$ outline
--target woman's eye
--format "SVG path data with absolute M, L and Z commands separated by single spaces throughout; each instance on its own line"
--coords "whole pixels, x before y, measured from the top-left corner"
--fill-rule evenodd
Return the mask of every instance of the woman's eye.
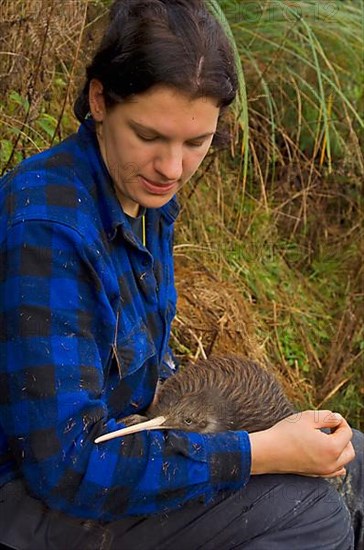
M 187 142 L 188 146 L 197 148 L 202 146 L 204 143 L 203 141 L 199 141 L 197 142 Z
M 152 142 L 156 140 L 158 138 L 156 137 L 145 136 L 138 134 L 137 134 L 139 139 L 145 142 Z
M 191 425 L 192 423 L 192 419 L 190 418 L 185 418 L 184 421 L 186 425 Z

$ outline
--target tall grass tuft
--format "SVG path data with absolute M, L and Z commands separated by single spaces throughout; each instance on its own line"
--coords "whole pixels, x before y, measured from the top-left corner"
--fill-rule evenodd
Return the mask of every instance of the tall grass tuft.
M 362 2 L 324 3 L 313 1 L 302 1 L 295 3 L 280 0 L 273 2 L 236 2 L 229 0 L 222 0 L 221 5 L 230 23 L 238 47 L 248 86 L 249 114 L 252 127 L 252 147 L 256 148 L 254 135 L 259 142 L 259 159 L 252 152 L 251 160 L 260 163 L 262 175 L 269 174 L 274 177 L 274 166 L 290 161 L 300 164 L 304 161 L 316 164 L 331 173 L 333 160 L 345 159 L 346 165 L 355 167 L 360 174 L 364 174 L 362 143 L 364 127 L 363 109 L 364 105 L 363 78 L 363 39 Z

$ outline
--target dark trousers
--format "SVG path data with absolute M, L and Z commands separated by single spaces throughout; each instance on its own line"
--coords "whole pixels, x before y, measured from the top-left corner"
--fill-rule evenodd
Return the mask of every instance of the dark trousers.
M 227 495 L 222 495 L 208 506 L 196 503 L 174 512 L 157 516 L 128 518 L 106 525 L 91 521 L 76 520 L 57 512 L 46 510 L 40 502 L 28 496 L 21 481 L 11 482 L 0 490 L 0 542 L 18 550 L 166 550 L 229 549 L 262 550 L 359 550 L 364 550 L 364 434 L 354 430 L 353 444 L 356 450 L 356 459 L 348 465 L 346 479 L 338 483 L 331 483 L 324 479 L 290 475 L 271 475 L 253 476 L 246 487 L 240 491 Z

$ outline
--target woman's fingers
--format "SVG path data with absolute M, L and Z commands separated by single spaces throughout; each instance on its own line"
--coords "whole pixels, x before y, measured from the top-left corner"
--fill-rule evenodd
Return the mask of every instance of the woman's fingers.
M 332 428 L 332 432 L 329 436 L 332 450 L 337 455 L 336 464 L 338 470 L 344 467 L 348 463 L 352 461 L 355 457 L 355 452 L 353 446 L 351 442 L 352 436 L 352 431 L 349 425 L 345 419 L 340 415 L 336 415 L 341 417 L 340 423 L 336 426 Z
M 355 456 L 355 452 L 351 443 L 352 435 L 352 431 L 346 420 L 339 413 L 332 413 L 329 411 L 318 411 L 321 415 L 320 427 L 331 427 L 331 434 L 325 434 L 321 432 L 325 439 L 325 447 L 327 448 L 322 450 L 326 452 L 327 464 L 331 471 L 324 474 L 324 477 L 336 477 L 342 475 L 346 464 L 352 461 Z
M 334 478 L 344 476 L 346 475 L 346 468 L 340 468 L 340 469 L 330 474 L 321 475 L 319 474 L 313 474 L 303 473 L 299 474 L 308 477 L 313 477 L 317 478 L 319 477 L 330 478 Z
M 339 444 L 345 446 L 351 441 L 352 435 L 352 430 L 347 422 L 342 416 L 337 413 L 331 413 L 336 416 L 338 423 L 330 426 L 331 428 L 331 432 L 335 440 L 337 440 Z
M 331 474 L 322 477 L 331 478 L 332 478 L 344 476 L 346 475 L 346 469 L 344 468 L 342 468 Z
M 272 472 L 283 473 L 294 473 L 324 477 L 336 477 L 345 474 L 345 465 L 353 459 L 355 455 L 353 447 L 351 443 L 352 431 L 345 419 L 340 415 L 327 410 L 309 410 L 291 416 L 280 422 L 265 432 L 250 434 L 252 447 L 252 473 L 268 473 Z M 321 430 L 325 428 L 330 428 L 330 434 Z
M 342 466 L 343 467 L 350 462 L 355 458 L 355 451 L 353 446 L 351 442 L 349 442 L 340 455 L 337 460 L 337 464 Z

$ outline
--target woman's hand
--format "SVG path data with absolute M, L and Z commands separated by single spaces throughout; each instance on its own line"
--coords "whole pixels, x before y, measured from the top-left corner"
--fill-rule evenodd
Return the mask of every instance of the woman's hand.
M 355 457 L 355 452 L 351 443 L 352 431 L 345 419 L 339 414 L 326 410 L 314 411 L 308 410 L 290 416 L 276 424 L 270 429 L 250 434 L 252 453 L 252 464 L 251 471 L 252 475 L 270 473 L 291 473 L 311 476 L 336 477 L 345 474 L 345 465 Z M 332 432 L 328 434 L 321 431 L 320 428 L 330 428 Z

